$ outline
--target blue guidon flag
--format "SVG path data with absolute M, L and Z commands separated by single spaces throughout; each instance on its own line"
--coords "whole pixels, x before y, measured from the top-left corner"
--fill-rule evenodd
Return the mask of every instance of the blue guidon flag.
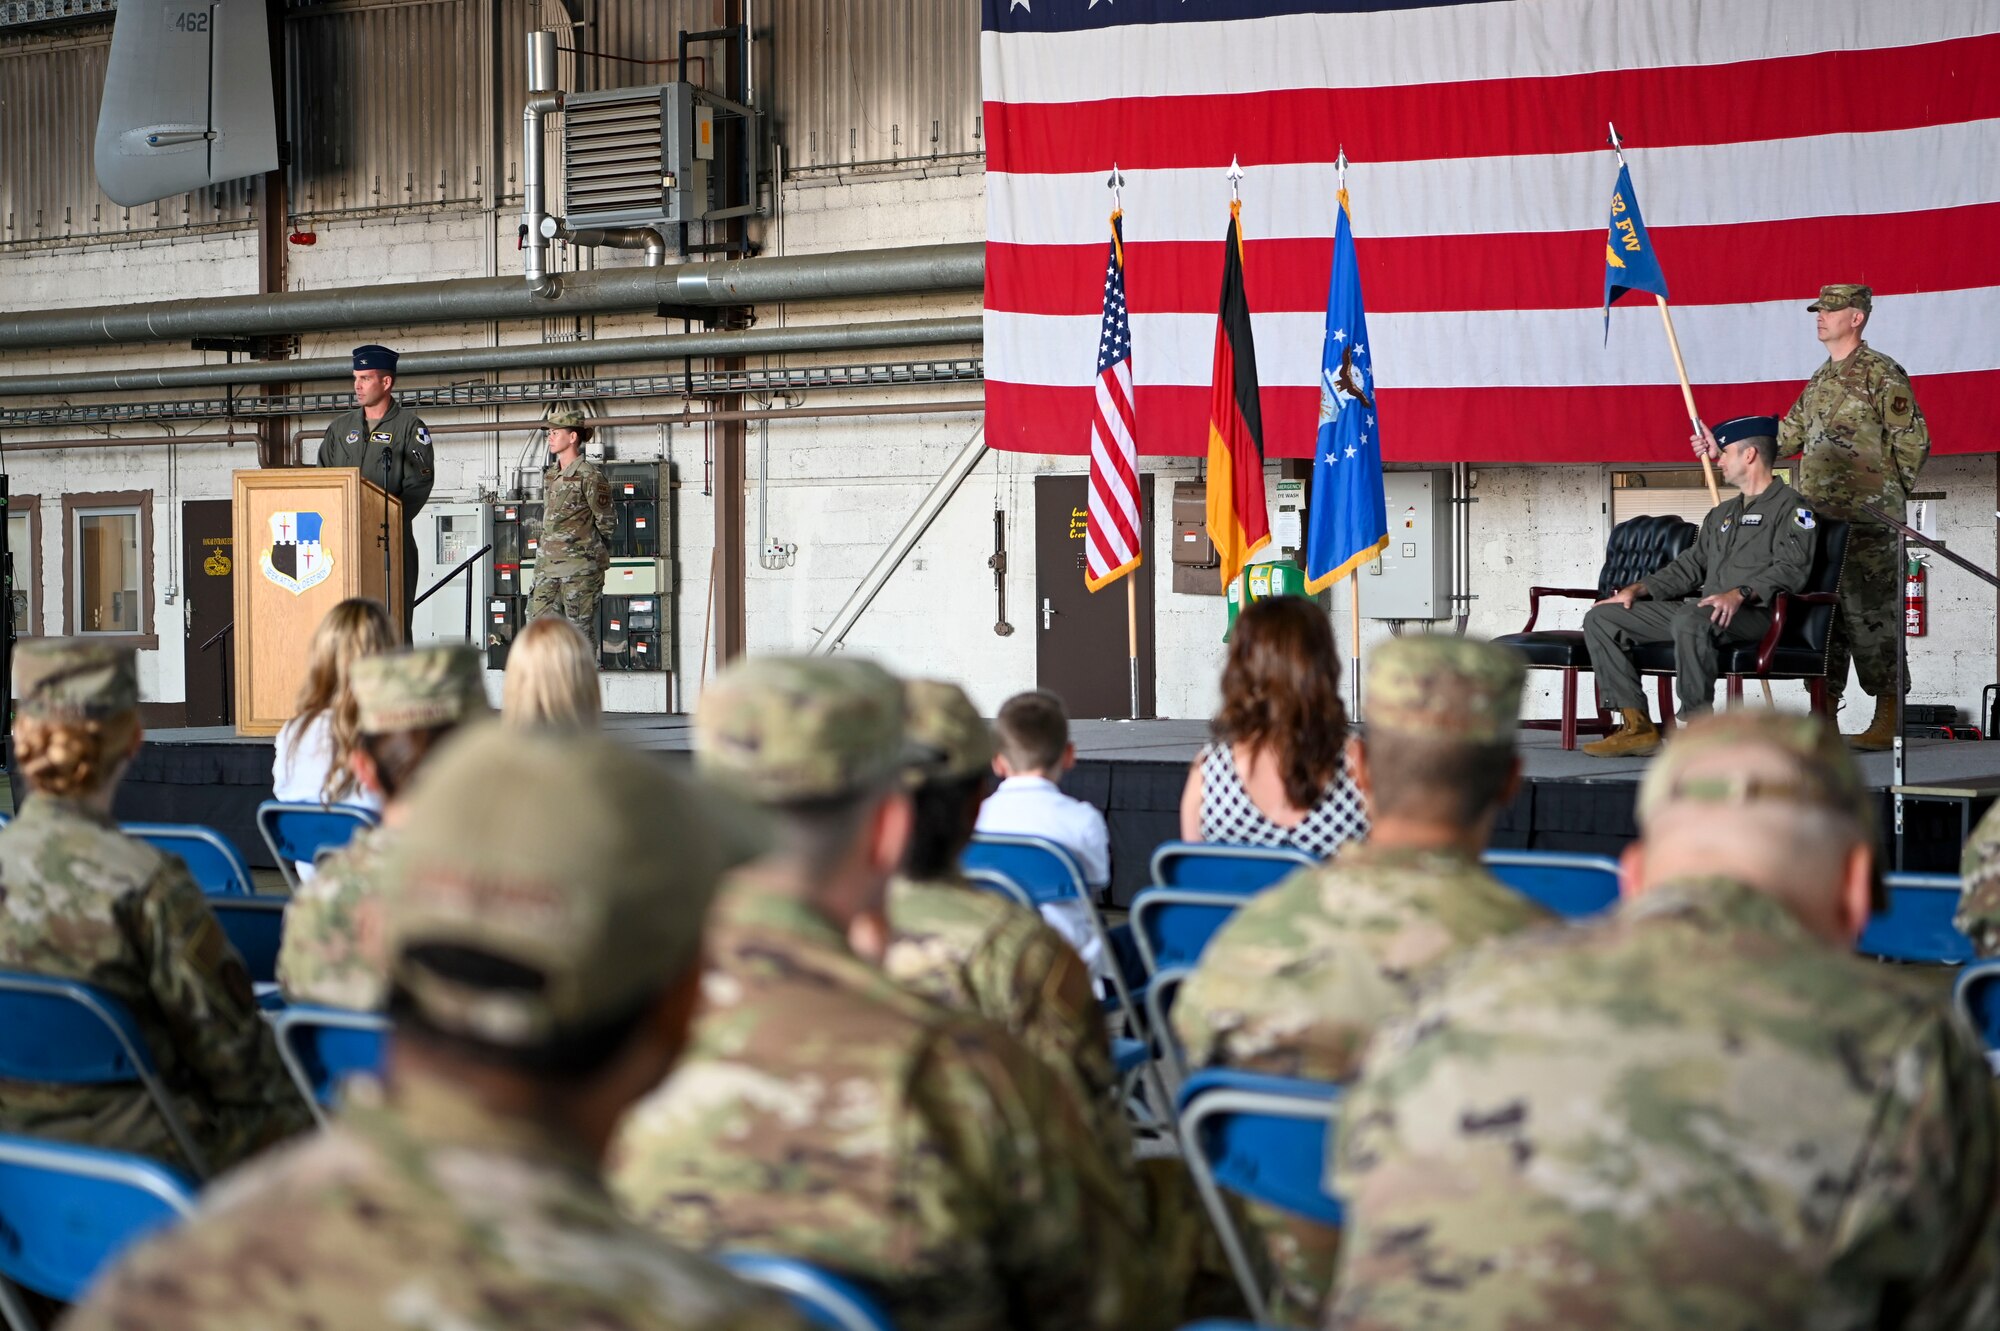
M 324 581 L 331 573 L 333 559 L 322 543 L 323 516 L 317 512 L 281 511 L 272 514 L 268 521 L 272 540 L 260 554 L 261 571 L 267 579 L 297 595 Z
M 1382 453 L 1373 364 L 1346 190 L 1337 193 L 1338 215 L 1321 359 L 1321 398 L 1306 545 L 1307 590 L 1321 591 L 1379 555 L 1388 543 Z
M 1610 305 L 1630 291 L 1645 291 L 1666 299 L 1669 294 L 1663 271 L 1641 213 L 1628 166 L 1621 164 L 1611 203 L 1607 238 L 1604 289 L 1605 336 L 1607 341 Z

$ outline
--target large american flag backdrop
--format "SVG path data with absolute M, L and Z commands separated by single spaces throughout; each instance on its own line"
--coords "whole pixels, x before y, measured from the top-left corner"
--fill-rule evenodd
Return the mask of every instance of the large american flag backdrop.
M 1822 358 L 1806 306 L 1824 282 L 1868 282 L 1877 292 L 1868 340 L 1911 370 L 1939 452 L 2000 450 L 2000 3 L 1989 0 L 1576 0 L 982 0 L 988 232 L 985 329 L 987 442 L 1007 450 L 1081 454 L 1090 444 L 1111 165 L 1121 170 L 1140 452 L 1197 456 L 1206 452 L 1208 380 L 1234 156 L 1241 160 L 1248 279 L 1270 456 L 1311 456 L 1336 199 L 1335 158 L 1343 145 L 1391 460 L 1622 461 L 1685 459 L 1687 424 L 1656 308 L 1636 298 L 1613 308 L 1607 346 L 1601 315 L 1606 203 L 1616 172 L 1605 125 L 1616 122 L 1673 295 L 1675 317 L 1704 419 L 1784 411 Z

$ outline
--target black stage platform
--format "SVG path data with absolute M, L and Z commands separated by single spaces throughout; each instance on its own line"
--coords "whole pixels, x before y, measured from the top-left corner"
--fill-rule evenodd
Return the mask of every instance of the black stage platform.
M 1206 721 L 1157 720 L 1136 722 L 1082 721 L 1072 724 L 1080 760 L 1064 788 L 1105 810 L 1111 828 L 1116 898 L 1122 904 L 1145 882 L 1151 848 L 1178 835 L 1178 803 L 1189 763 L 1206 737 Z M 238 737 L 227 727 L 152 731 L 120 793 L 115 812 L 122 821 L 196 822 L 212 826 L 234 839 L 254 867 L 274 867 L 254 825 L 254 809 L 270 795 L 271 741 Z M 1562 751 L 1551 732 L 1523 732 L 1525 785 L 1495 830 L 1497 846 L 1616 854 L 1633 836 L 1634 787 L 1645 760 L 1601 760 Z M 1913 742 L 1905 769 L 1908 783 L 1932 788 L 1985 784 L 2000 790 L 2000 742 L 1926 741 Z M 1905 868 L 1915 871 L 1955 871 L 1961 839 L 1959 804 L 1906 801 Z M 691 746 L 688 717 L 618 715 L 607 718 L 607 728 L 645 749 L 684 756 Z M 1891 755 L 1863 755 L 1863 774 L 1880 793 L 1885 863 L 1889 863 Z M 1983 811 L 1984 799 L 1972 804 L 1972 817 Z

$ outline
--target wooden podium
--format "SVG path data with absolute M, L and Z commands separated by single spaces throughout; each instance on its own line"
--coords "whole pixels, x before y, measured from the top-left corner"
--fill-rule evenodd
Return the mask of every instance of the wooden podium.
M 408 637 L 402 618 L 403 521 L 400 502 L 350 468 L 291 468 L 236 471 L 233 480 L 233 528 L 237 565 L 234 588 L 235 717 L 239 735 L 275 735 L 293 714 L 307 667 L 309 640 L 323 617 L 340 600 L 358 596 L 378 600 L 388 612 L 400 640 Z

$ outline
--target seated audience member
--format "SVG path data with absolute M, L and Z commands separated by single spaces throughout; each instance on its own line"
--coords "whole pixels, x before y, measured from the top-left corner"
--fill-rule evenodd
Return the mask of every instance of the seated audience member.
M 1547 911 L 1495 880 L 1479 862 L 1495 821 L 1518 787 L 1515 739 L 1525 668 L 1517 653 L 1487 643 L 1447 636 L 1395 638 L 1374 648 L 1367 664 L 1368 735 L 1348 740 L 1348 768 L 1366 803 L 1372 831 L 1366 843 L 1351 843 L 1324 866 L 1303 870 L 1248 901 L 1209 943 L 1173 1009 L 1173 1024 L 1192 1068 L 1217 1065 L 1323 1081 L 1345 1081 L 1357 1075 L 1363 1050 L 1379 1025 L 1410 1010 L 1421 984 L 1444 963 L 1489 939 L 1554 920 Z M 1264 1239 L 1276 1284 L 1271 1317 L 1285 1321 L 1314 1320 L 1331 1282 L 1338 1234 L 1267 1208 L 1246 1208 Z
M 593 646 L 587 637 L 566 619 L 551 615 L 532 620 L 519 634 L 508 651 L 504 675 L 501 716 L 508 725 L 518 727 L 535 726 L 592 730 L 601 726 L 602 708 L 599 679 Z
M 1348 1232 L 1328 1326 L 1346 1328 L 1478 1328 L 1508 1326 L 1945 1328 L 1993 1325 L 2000 1302 L 2000 1136 L 1992 1077 L 1968 1030 L 1923 980 L 1854 956 L 1853 943 L 1879 897 L 1871 799 L 1838 734 L 1820 719 L 1758 710 L 1698 718 L 1669 743 L 1640 784 L 1637 841 L 1620 865 L 1626 900 L 1604 920 L 1498 942 L 1451 968 L 1408 1018 L 1384 1029 L 1342 1111 L 1334 1189 L 1347 1205 Z
M 719 876 L 740 853 L 716 829 L 743 820 L 660 764 L 596 736 L 506 733 L 487 726 L 443 754 L 411 803 L 411 820 L 386 869 L 393 1026 L 385 1088 L 343 1109 L 327 1132 L 257 1162 L 208 1194 L 194 1218 L 141 1245 L 100 1280 L 70 1324 L 80 1331 L 259 1331 L 279 1327 L 372 1331 L 382 1328 L 629 1328 L 633 1331 L 800 1327 L 776 1297 L 747 1287 L 706 1259 L 673 1249 L 620 1216 L 599 1174 L 605 1145 L 621 1110 L 669 1071 L 684 1047 L 698 996 L 703 914 Z M 550 786 L 566 792 L 565 837 L 552 837 L 493 794 Z
M 883 967 L 893 979 L 952 1009 L 984 1016 L 1000 1025 L 1057 1072 L 1106 1142 L 1129 1147 L 1121 1106 L 1114 1101 L 1114 1078 L 1106 1027 L 1082 959 L 1036 912 L 966 882 L 958 867 L 992 776 L 993 745 L 988 727 L 959 687 L 939 681 L 911 680 L 904 683 L 914 822 L 898 875 L 889 887 L 888 916 L 892 936 Z
M 1002 780 L 978 810 L 978 832 L 1039 836 L 1060 845 L 1075 857 L 1088 886 L 1095 891 L 1110 886 L 1108 829 L 1103 814 L 1088 802 L 1063 794 L 1058 784 L 1076 762 L 1062 701 L 1050 692 L 1035 690 L 1015 695 L 1002 705 L 995 727 L 999 751 L 993 763 Z M 1099 980 L 1109 980 L 1109 971 L 1100 940 L 1082 903 L 1057 902 L 1039 907 L 1042 915 L 1076 950 Z
M 373 600 L 353 598 L 336 603 L 316 627 L 307 649 L 307 669 L 294 716 L 283 725 L 274 742 L 273 799 L 291 803 L 351 804 L 379 812 L 380 796 L 360 785 L 349 763 L 356 739 L 354 702 L 349 684 L 351 667 L 358 660 L 393 649 L 399 643 L 383 607 Z M 315 872 L 311 863 L 294 864 L 302 881 Z
M 284 1068 L 269 1028 L 259 1014 L 248 973 L 182 862 L 122 833 L 110 813 L 116 791 L 142 742 L 133 651 L 75 640 L 35 640 L 18 643 L 14 659 L 14 762 L 31 793 L 0 834 L 0 968 L 84 982 L 118 1000 L 130 1012 L 170 1099 L 205 1160 L 185 1159 L 146 1091 L 136 1084 L 56 1085 L 0 1080 L 0 1129 L 152 1156 L 189 1172 L 219 1171 L 311 1123 L 310 1112 Z
M 1292 847 L 1324 859 L 1346 841 L 1366 836 L 1367 820 L 1357 791 L 1341 767 L 1348 720 L 1339 692 L 1340 665 L 1328 616 L 1316 603 L 1301 597 L 1272 597 L 1244 609 L 1234 628 L 1222 680 L 1222 707 L 1210 726 L 1213 738 L 1192 764 L 1181 802 L 1181 837 L 1189 841 Z
M 1807 500 L 1772 474 L 1778 421 L 1771 417 L 1743 417 L 1723 423 L 1708 439 L 1719 446 L 1722 478 L 1740 491 L 1705 515 L 1696 543 L 1663 568 L 1594 605 L 1584 616 L 1584 634 L 1602 698 L 1621 713 L 1621 729 L 1582 748 L 1588 755 L 1609 757 L 1651 754 L 1659 747 L 1660 733 L 1648 715 L 1640 678 L 1628 649 L 1646 643 L 1673 641 L 1681 717 L 1690 718 L 1711 709 L 1722 645 L 1757 641 L 1769 628 L 1777 595 L 1802 589 L 1810 575 L 1817 538 L 1817 519 Z
M 1141 1327 L 1164 1323 L 1127 1188 L 1060 1081 L 1001 1029 L 954 1013 L 895 984 L 879 968 L 889 937 L 886 890 L 910 836 L 902 687 L 882 669 L 858 658 L 756 657 L 730 667 L 702 692 L 696 714 L 697 768 L 704 780 L 743 790 L 775 816 L 778 851 L 737 874 L 719 902 L 708 941 L 706 1001 L 687 1062 L 626 1118 L 612 1152 L 613 1187 L 630 1212 L 676 1241 L 704 1250 L 749 1246 L 814 1262 L 872 1288 L 899 1327 L 973 1331 L 1011 1327 Z
M 1971 940 L 1980 958 L 1991 958 L 2000 955 L 2000 803 L 1996 803 L 1982 818 L 1963 848 L 1961 860 L 1961 899 L 1955 918 L 1955 926 Z
M 381 928 L 382 886 L 386 857 L 409 826 L 404 796 L 433 751 L 460 725 L 490 715 L 478 652 L 468 646 L 452 645 L 402 649 L 358 662 L 351 679 L 358 710 L 356 748 L 351 758 L 358 780 L 385 800 L 382 826 L 360 832 L 341 850 L 321 860 L 321 873 L 298 889 L 287 906 L 276 977 L 288 1002 L 367 1010 L 380 1009 L 385 1001 L 388 961 Z M 495 787 L 494 799 L 505 803 L 514 793 Z M 548 836 L 557 832 L 529 817 Z

